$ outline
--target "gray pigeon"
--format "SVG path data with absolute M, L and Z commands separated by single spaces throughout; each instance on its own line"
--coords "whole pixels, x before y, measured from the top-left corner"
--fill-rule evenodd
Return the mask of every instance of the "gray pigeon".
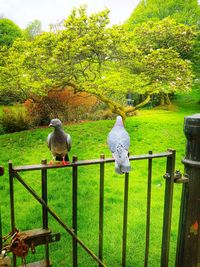
M 48 146 L 52 153 L 53 158 L 53 162 L 56 160 L 63 161 L 61 162 L 65 165 L 68 164 L 69 159 L 68 156 L 68 152 L 70 151 L 71 147 L 71 137 L 69 134 L 65 133 L 63 129 L 62 128 L 62 124 L 60 120 L 58 119 L 52 119 L 49 125 L 49 127 L 54 127 L 54 131 L 48 135 L 47 142 Z
M 121 116 L 117 116 L 115 125 L 114 126 L 108 135 L 107 140 L 108 145 L 110 149 L 115 160 L 115 169 L 116 173 L 120 174 L 127 173 L 130 171 L 131 167 L 130 168 L 130 163 L 128 155 L 128 151 L 130 146 L 130 137 L 128 133 L 125 129 L 123 123 L 122 117 Z

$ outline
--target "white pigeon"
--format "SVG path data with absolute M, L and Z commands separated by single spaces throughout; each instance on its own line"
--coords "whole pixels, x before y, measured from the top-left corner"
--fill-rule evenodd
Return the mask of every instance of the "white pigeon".
M 52 119 L 49 125 L 49 127 L 53 127 L 54 129 L 54 131 L 48 135 L 47 140 L 47 142 L 48 146 L 52 153 L 53 159 L 53 163 L 55 160 L 59 160 L 62 161 L 62 164 L 67 165 L 69 160 L 68 155 L 69 150 L 70 152 L 71 146 L 71 137 L 69 134 L 65 133 L 63 129 L 62 128 L 62 124 L 60 120 L 56 118 L 57 119 Z
M 114 126 L 108 135 L 107 140 L 108 145 L 110 149 L 115 160 L 115 169 L 116 173 L 120 174 L 127 173 L 130 171 L 131 167 L 130 168 L 130 163 L 128 155 L 128 151 L 130 146 L 130 137 L 128 133 L 124 127 L 123 121 L 121 116 L 117 116 L 115 125 Z

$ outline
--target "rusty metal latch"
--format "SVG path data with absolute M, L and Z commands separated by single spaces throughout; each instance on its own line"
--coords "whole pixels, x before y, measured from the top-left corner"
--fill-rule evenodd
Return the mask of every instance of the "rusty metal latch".
M 20 235 L 20 231 L 17 229 L 15 229 L 14 233 L 10 232 L 7 236 L 3 237 L 3 241 L 6 242 L 9 238 L 10 240 L 9 244 L 5 245 L 4 246 L 2 250 L 3 253 L 10 252 L 11 252 L 17 256 L 22 258 L 22 266 L 26 266 L 26 257 L 28 253 L 29 249 L 29 246 L 26 244 L 25 239 L 26 241 L 26 236 L 22 236 Z
M 26 266 L 26 257 L 28 253 L 30 248 L 32 254 L 36 253 L 35 252 L 35 248 L 36 246 L 45 244 L 59 241 L 60 239 L 60 233 L 52 233 L 50 229 L 35 229 L 29 230 L 22 232 L 15 228 L 14 232 L 9 233 L 8 235 L 2 238 L 3 239 L 3 243 L 7 242 L 7 244 L 4 244 L 2 251 L 5 254 L 9 252 L 11 252 L 17 256 L 22 258 L 22 266 Z
M 188 183 L 189 179 L 189 176 L 187 174 L 183 174 L 179 171 L 181 170 L 176 170 L 174 176 L 174 182 L 177 183 Z

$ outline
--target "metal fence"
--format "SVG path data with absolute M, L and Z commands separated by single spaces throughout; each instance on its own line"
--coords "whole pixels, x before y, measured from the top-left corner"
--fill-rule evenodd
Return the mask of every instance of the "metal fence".
M 72 262 L 73 267 L 78 266 L 78 259 L 77 246 L 80 245 L 94 260 L 100 266 L 105 266 L 103 245 L 104 235 L 104 187 L 105 165 L 114 162 L 114 159 L 105 159 L 103 154 L 99 160 L 78 161 L 77 157 L 73 157 L 73 162 L 68 165 L 48 165 L 46 161 L 42 161 L 40 165 L 25 166 L 17 167 L 13 166 L 12 162 L 9 162 L 10 204 L 11 214 L 11 231 L 10 236 L 15 238 L 11 248 L 13 255 L 13 266 L 16 267 L 16 255 L 24 256 L 24 252 L 29 247 L 34 250 L 33 244 L 38 245 L 45 244 L 45 260 L 40 264 L 34 265 L 26 265 L 33 267 L 51 266 L 49 258 L 49 243 L 60 240 L 59 234 L 53 234 L 49 231 L 48 218 L 49 214 L 59 223 L 72 238 L 72 249 L 73 253 Z M 150 235 L 151 209 L 152 169 L 153 159 L 166 158 L 165 189 L 162 241 L 160 267 L 168 267 L 169 257 L 170 239 L 173 193 L 174 183 L 183 183 L 178 236 L 176 254 L 176 267 L 196 267 L 200 266 L 200 114 L 196 114 L 185 118 L 184 130 L 187 140 L 185 157 L 182 162 L 185 166 L 185 171 L 186 175 L 182 176 L 180 172 L 175 171 L 175 150 L 169 150 L 163 153 L 154 154 L 150 151 L 147 155 L 130 156 L 130 161 L 147 160 L 148 164 L 147 200 L 146 207 L 146 233 L 145 244 L 144 267 L 148 267 Z M 99 229 L 98 256 L 78 237 L 77 220 L 78 175 L 80 166 L 96 165 L 99 165 L 100 172 L 99 175 L 100 182 L 99 197 Z M 48 171 L 57 168 L 72 168 L 72 228 L 62 221 L 56 213 L 48 204 L 47 179 Z M 16 233 L 15 216 L 14 187 L 14 179 L 17 179 L 25 188 L 42 206 L 42 210 L 43 228 L 38 231 L 29 231 L 25 233 Z M 129 183 L 129 174 L 124 174 L 124 199 L 122 240 L 121 261 L 121 266 L 126 267 L 127 237 L 128 211 Z M 34 171 L 41 170 L 41 177 L 42 197 L 37 194 L 24 180 L 21 175 L 21 172 Z M 2 249 L 1 217 L 0 215 L 0 248 Z M 0 176 L 4 175 L 4 168 L 0 166 Z M 23 242 L 23 236 L 25 236 L 25 242 Z
M 13 182 L 16 178 L 26 189 L 42 206 L 43 229 L 48 231 L 48 214 L 50 214 L 66 231 L 72 238 L 72 248 L 73 252 L 72 261 L 72 266 L 75 267 L 78 265 L 78 260 L 77 245 L 79 245 L 96 261 L 98 266 L 105 266 L 103 254 L 104 218 L 104 187 L 105 165 L 114 162 L 113 158 L 106 158 L 101 154 L 100 159 L 94 160 L 90 160 L 78 161 L 77 157 L 73 156 L 73 161 L 68 165 L 48 165 L 46 161 L 42 161 L 40 165 L 25 166 L 15 167 L 10 160 L 9 165 L 10 200 L 11 216 L 11 226 L 13 234 L 16 228 L 15 221 L 14 184 Z M 78 175 L 79 167 L 82 166 L 95 165 L 99 165 L 99 217 L 98 256 L 88 247 L 84 243 L 77 235 L 77 211 Z M 136 156 L 130 156 L 130 161 L 148 160 L 147 202 L 146 211 L 146 238 L 145 245 L 144 266 L 148 266 L 150 232 L 151 206 L 152 169 L 153 159 L 166 158 L 166 173 L 164 176 L 166 185 L 165 186 L 164 210 L 161 255 L 161 261 L 160 265 L 163 267 L 168 266 L 171 224 L 172 205 L 174 180 L 175 162 L 175 150 L 169 150 L 166 152 L 154 154 L 150 151 L 149 154 Z M 47 178 L 48 172 L 56 168 L 72 168 L 72 227 L 70 227 L 63 221 L 59 217 L 53 209 L 48 205 Z M 127 238 L 128 207 L 129 185 L 129 175 L 128 173 L 124 175 L 123 227 L 122 238 L 121 265 L 124 267 L 126 266 Z M 37 194 L 24 180 L 21 175 L 21 172 L 34 171 L 37 170 L 41 170 L 41 179 L 42 197 Z M 46 239 L 45 245 L 46 259 L 46 266 L 50 266 L 48 243 L 50 242 L 50 239 Z M 13 266 L 16 267 L 16 256 L 14 253 L 13 262 Z M 52 236 L 51 241 L 54 240 Z M 42 243 L 42 241 L 37 242 Z

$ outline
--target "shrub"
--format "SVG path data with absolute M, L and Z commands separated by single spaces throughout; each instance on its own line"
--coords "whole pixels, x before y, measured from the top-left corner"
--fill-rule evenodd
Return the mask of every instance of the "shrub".
M 22 93 L 16 92 L 13 90 L 0 90 L 0 105 L 12 105 L 14 103 L 19 102 L 19 103 L 23 102 L 23 98 Z
M 1 127 L 2 132 L 9 133 L 25 130 L 31 128 L 32 125 L 29 117 L 26 111 L 20 108 L 14 108 L 16 109 L 5 107 L 7 108 L 3 108 L 3 112 L 0 119 Z
M 48 124 L 51 119 L 56 117 L 62 120 L 62 122 L 73 121 L 79 121 L 87 118 L 96 104 L 98 103 L 97 98 L 90 95 L 86 93 L 82 93 L 74 94 L 73 89 L 66 89 L 62 91 L 54 90 L 50 91 L 47 96 L 44 97 L 35 101 L 28 99 L 24 104 L 32 121 L 38 125 L 44 125 Z

